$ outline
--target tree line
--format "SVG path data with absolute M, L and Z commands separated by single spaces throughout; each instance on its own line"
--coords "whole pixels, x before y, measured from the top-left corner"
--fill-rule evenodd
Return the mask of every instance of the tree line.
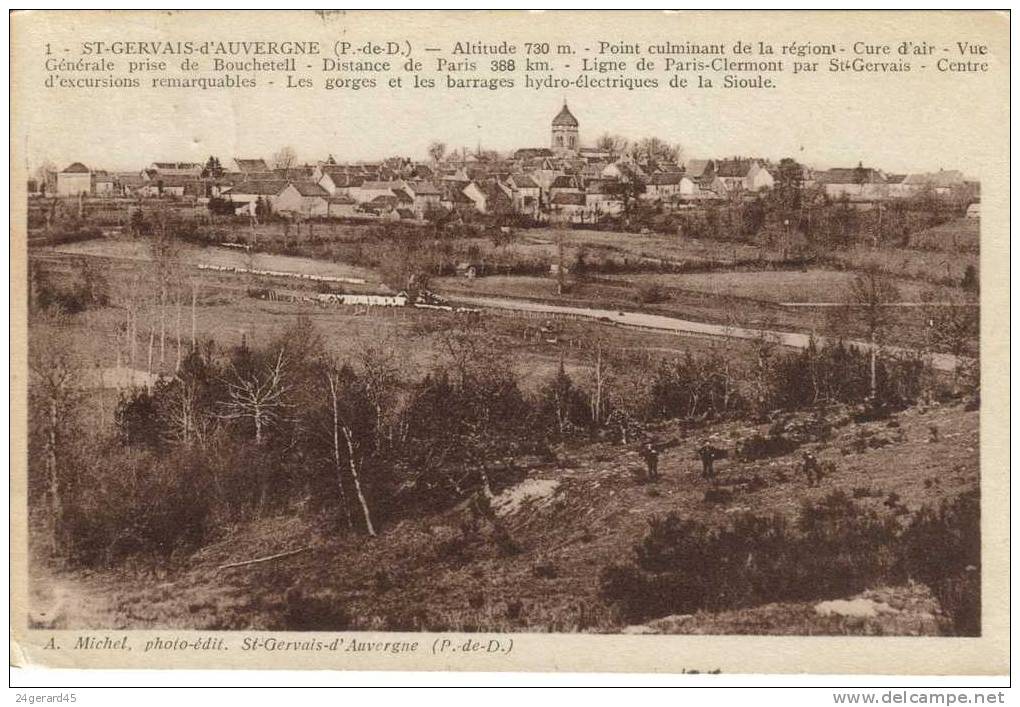
M 718 419 L 767 419 L 772 411 L 835 403 L 904 406 L 933 393 L 934 376 L 923 359 L 882 353 L 877 359 L 874 396 L 869 352 L 841 342 L 814 345 L 801 352 L 788 352 L 763 341 L 741 356 L 722 350 L 655 359 L 646 354 L 615 350 L 594 339 L 571 375 L 565 363 L 535 388 L 526 391 L 508 346 L 481 322 L 439 331 L 434 364 L 417 374 L 408 350 L 389 345 L 364 345 L 346 358 L 336 355 L 308 319 L 300 316 L 290 329 L 258 349 L 243 341 L 232 348 L 201 341 L 189 349 L 178 368 L 151 387 L 124 392 L 117 407 L 113 432 L 97 428 L 89 413 L 89 391 L 80 382 L 85 371 L 55 325 L 33 327 L 30 387 L 30 490 L 34 515 L 56 555 L 85 564 L 115 562 L 128 555 L 167 556 L 194 548 L 216 527 L 300 509 L 326 514 L 336 531 L 372 535 L 407 514 L 429 513 L 474 497 L 488 497 L 520 479 L 519 459 L 533 457 L 555 463 L 557 445 L 601 436 L 631 445 L 658 420 L 675 419 L 692 428 Z

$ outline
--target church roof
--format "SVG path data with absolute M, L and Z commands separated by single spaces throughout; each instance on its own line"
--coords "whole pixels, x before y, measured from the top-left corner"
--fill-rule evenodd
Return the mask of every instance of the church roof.
M 561 110 L 553 120 L 552 123 L 553 127 L 559 126 L 579 128 L 579 123 L 577 120 L 569 110 L 565 102 Z

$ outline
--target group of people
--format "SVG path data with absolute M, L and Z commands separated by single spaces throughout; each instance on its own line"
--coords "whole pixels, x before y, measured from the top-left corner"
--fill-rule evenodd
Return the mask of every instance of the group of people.
M 646 476 L 648 480 L 655 480 L 659 479 L 658 462 L 662 451 L 675 443 L 658 444 L 647 440 L 641 447 L 640 454 L 646 465 Z M 702 478 L 709 479 L 715 479 L 714 461 L 725 458 L 726 454 L 725 450 L 716 447 L 706 441 L 696 450 L 696 454 L 702 461 Z
M 661 444 L 650 440 L 643 443 L 639 452 L 646 465 L 646 478 L 650 481 L 655 481 L 660 477 L 658 466 L 660 454 L 667 448 L 676 444 L 672 442 Z M 696 456 L 701 459 L 702 467 L 701 475 L 703 479 L 712 480 L 716 478 L 714 462 L 727 456 L 727 452 L 723 449 L 713 446 L 710 441 L 705 441 L 696 450 Z M 804 451 L 802 455 L 801 470 L 805 477 L 809 486 L 817 486 L 823 477 L 823 469 L 817 458 L 812 452 Z

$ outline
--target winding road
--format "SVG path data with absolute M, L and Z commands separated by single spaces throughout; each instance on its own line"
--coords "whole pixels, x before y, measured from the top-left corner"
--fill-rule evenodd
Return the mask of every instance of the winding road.
M 755 329 L 692 321 L 669 316 L 647 313 L 568 306 L 510 298 L 469 296 L 457 294 L 448 296 L 452 302 L 483 308 L 512 310 L 587 318 L 618 325 L 644 328 L 667 332 L 682 333 L 749 340 L 765 338 L 784 346 L 803 349 L 809 345 L 810 335 L 802 333 Z M 937 370 L 951 372 L 957 367 L 957 357 L 950 354 L 937 353 L 932 355 L 932 365 Z M 897 353 L 916 353 L 915 350 L 902 347 L 884 346 L 885 350 Z M 866 349 L 871 346 L 868 342 L 849 342 Z M 815 342 L 821 344 L 826 338 L 815 336 Z

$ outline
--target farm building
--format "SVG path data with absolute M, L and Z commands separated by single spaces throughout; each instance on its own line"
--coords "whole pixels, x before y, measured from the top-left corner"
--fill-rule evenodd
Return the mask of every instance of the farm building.
M 339 194 L 327 197 L 327 215 L 331 217 L 352 217 L 357 215 L 357 202 L 352 198 L 343 194 Z
M 93 172 L 93 193 L 98 196 L 103 196 L 110 197 L 115 195 L 116 187 L 116 180 L 114 175 L 104 172 Z
M 149 170 L 159 177 L 187 177 L 196 178 L 200 177 L 204 168 L 202 164 L 189 162 L 153 162 L 150 167 Z
M 308 181 L 291 182 L 277 197 L 274 206 L 275 210 L 281 213 L 299 214 L 303 216 L 328 216 L 329 208 L 327 200 L 329 196 L 328 192 L 316 183 Z
M 349 194 L 352 189 L 360 187 L 365 181 L 365 177 L 355 172 L 350 171 L 346 168 L 340 167 L 333 167 L 324 169 L 318 183 L 322 187 L 331 195 L 342 194 Z
M 235 203 L 244 203 L 255 204 L 260 198 L 269 203 L 275 210 L 277 197 L 288 187 L 289 183 L 283 180 L 253 180 L 243 182 L 224 191 L 222 196 Z
M 413 209 L 420 219 L 432 209 L 439 206 L 441 197 L 441 193 L 438 187 L 433 183 L 429 181 L 408 182 L 406 189 L 413 197 Z
M 91 170 L 80 162 L 75 162 L 57 174 L 57 196 L 76 196 L 82 194 L 90 194 L 92 189 L 92 179 Z
M 770 188 L 774 185 L 774 179 L 765 167 L 757 160 L 733 159 L 735 160 L 721 160 L 715 163 L 715 177 L 721 180 L 726 187 L 727 191 L 759 191 Z
M 692 180 L 696 182 L 704 181 L 709 182 L 714 179 L 715 171 L 715 164 L 714 160 L 694 159 L 686 161 L 685 168 L 685 175 Z
M 538 184 L 527 174 L 514 174 L 509 177 L 507 183 L 511 190 L 514 210 L 517 212 L 537 216 L 541 201 L 541 190 Z
M 264 159 L 258 158 L 252 159 L 234 158 L 234 162 L 237 168 L 237 171 L 247 175 L 254 173 L 265 173 L 271 171 Z
M 653 174 L 650 177 L 641 198 L 646 200 L 655 201 L 668 201 L 680 194 L 681 184 L 683 180 L 683 175 L 678 172 L 673 173 L 667 172 Z
M 879 170 L 872 168 L 865 168 L 860 164 L 855 168 L 834 168 L 815 174 L 815 180 L 824 187 L 827 196 L 832 199 L 840 199 L 845 197 L 851 200 L 869 201 L 886 198 L 889 192 L 888 186 L 884 176 Z M 909 177 L 903 181 L 907 183 Z

